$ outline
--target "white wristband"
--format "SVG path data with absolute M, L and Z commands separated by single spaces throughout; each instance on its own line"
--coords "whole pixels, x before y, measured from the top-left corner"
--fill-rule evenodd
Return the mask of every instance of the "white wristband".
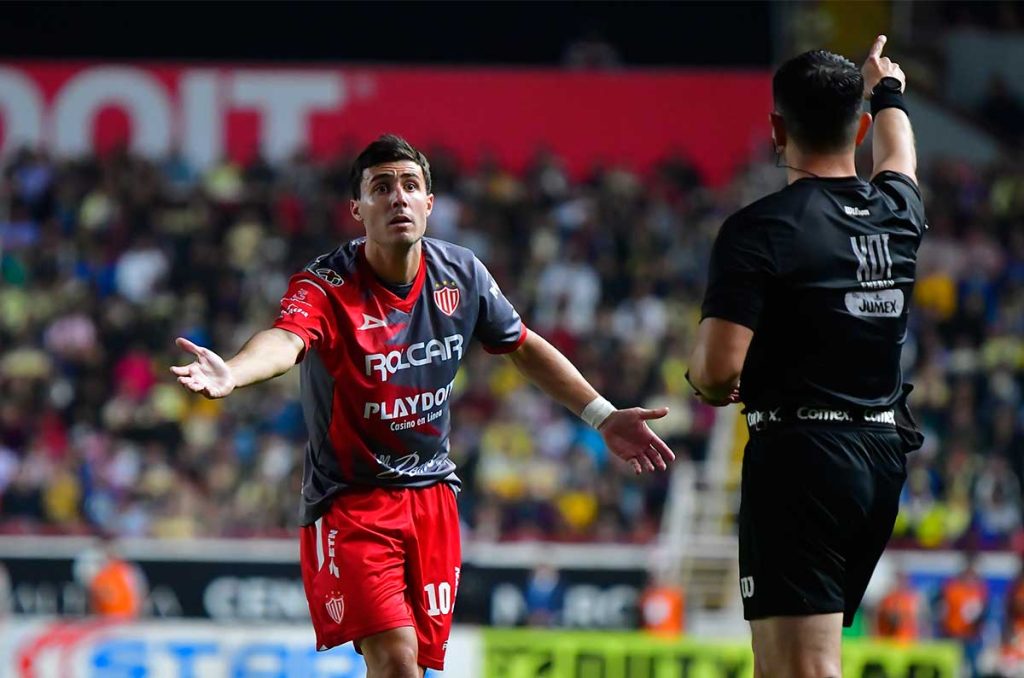
M 617 410 L 608 400 L 601 396 L 597 396 L 584 408 L 580 415 L 581 419 L 591 426 L 595 429 L 599 428 L 608 416 Z

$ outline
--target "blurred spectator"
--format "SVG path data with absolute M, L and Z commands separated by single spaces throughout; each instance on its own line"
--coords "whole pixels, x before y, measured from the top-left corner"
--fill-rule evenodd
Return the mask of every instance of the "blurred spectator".
M 988 615 L 989 595 L 987 584 L 977 573 L 975 556 L 969 553 L 963 571 L 945 582 L 942 587 L 938 607 L 938 637 L 959 641 L 963 649 L 965 662 L 968 668 L 967 676 L 975 676 L 977 669 L 977 662 L 982 649 L 983 638 L 982 633 Z
M 527 624 L 532 627 L 551 627 L 559 625 L 564 601 L 564 588 L 561 583 L 558 571 L 551 565 L 543 564 L 535 568 L 531 574 L 526 587 L 525 594 L 527 613 Z
M 141 234 L 131 246 L 119 257 L 115 269 L 115 277 L 118 294 L 135 303 L 145 303 L 151 299 L 158 283 L 169 271 L 168 259 L 147 234 Z
M 599 30 L 592 28 L 566 47 L 562 62 L 567 68 L 581 70 L 613 69 L 621 66 L 621 59 L 617 50 L 602 34 Z
M 978 534 L 978 545 L 982 547 L 1007 544 L 1010 536 L 1017 532 L 1021 525 L 1021 506 L 1020 485 L 1010 468 L 1005 457 L 994 455 L 987 459 L 985 468 L 979 473 L 975 487 L 975 502 L 977 506 Z
M 1022 568 L 1007 589 L 1005 596 L 1005 623 L 1004 642 L 1008 649 L 1012 650 L 1019 660 L 1024 660 L 1024 568 Z
M 667 637 L 678 637 L 683 634 L 685 627 L 685 595 L 683 589 L 678 583 L 656 575 L 652 575 L 650 582 L 641 594 L 640 603 L 641 626 L 645 630 L 655 635 Z
M 537 284 L 537 303 L 534 323 L 543 328 L 562 328 L 575 336 L 585 335 L 593 329 L 596 311 L 601 295 L 601 281 L 594 267 L 582 259 L 578 246 L 571 242 L 567 246 L 566 257 L 554 260 L 541 271 Z
M 181 152 L 181 148 L 175 147 L 161 163 L 159 169 L 170 197 L 178 200 L 185 198 L 192 189 L 199 178 L 197 173 Z
M 888 638 L 904 644 L 912 644 L 924 638 L 923 632 L 927 623 L 925 602 L 920 592 L 911 586 L 906 573 L 900 571 L 891 587 L 878 604 L 876 612 L 876 632 L 879 637 Z
M 103 539 L 95 546 L 85 551 L 77 557 L 74 566 L 76 579 L 87 589 L 90 613 L 96 616 L 124 619 L 136 618 L 141 614 L 147 593 L 145 579 L 139 568 L 121 556 L 114 541 L 110 539 Z

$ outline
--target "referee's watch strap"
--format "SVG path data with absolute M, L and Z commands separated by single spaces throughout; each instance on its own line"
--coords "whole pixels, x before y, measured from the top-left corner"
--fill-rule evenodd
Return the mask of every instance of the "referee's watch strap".
M 872 117 L 876 117 L 879 112 L 887 108 L 898 108 L 909 116 L 908 112 L 901 89 L 902 86 L 898 79 L 888 76 L 883 78 L 872 90 L 870 100 L 870 104 Z

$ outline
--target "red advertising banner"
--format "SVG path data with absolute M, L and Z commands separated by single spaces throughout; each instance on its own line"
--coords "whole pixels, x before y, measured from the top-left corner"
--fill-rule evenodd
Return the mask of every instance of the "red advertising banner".
M 589 72 L 555 70 L 399 67 L 291 68 L 227 65 L 194 65 L 19 62 L 0 64 L 0 149 L 6 152 L 23 145 L 44 146 L 57 155 L 73 155 L 126 142 L 137 152 L 158 157 L 177 147 L 193 162 L 205 166 L 226 156 L 243 160 L 260 148 L 271 159 L 280 159 L 303 147 L 323 158 L 362 145 L 383 132 L 397 132 L 425 149 L 444 145 L 470 166 L 489 156 L 516 170 L 523 167 L 541 147 L 562 156 L 572 174 L 581 175 L 597 164 L 642 170 L 670 155 L 690 157 L 708 181 L 719 184 L 769 138 L 770 73 L 698 70 Z

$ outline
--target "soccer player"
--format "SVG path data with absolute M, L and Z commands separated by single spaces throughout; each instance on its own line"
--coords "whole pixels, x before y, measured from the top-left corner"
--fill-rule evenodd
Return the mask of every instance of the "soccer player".
M 750 438 L 743 461 L 739 523 L 740 590 L 746 619 L 751 622 L 756 677 L 833 678 L 840 676 L 840 627 L 850 624 L 894 524 L 900 492 L 906 476 L 905 453 L 920 446 L 920 435 L 909 416 L 900 364 L 919 245 L 927 225 L 917 184 L 914 140 L 903 97 L 905 78 L 899 66 L 881 54 L 887 38 L 877 37 L 861 70 L 843 57 L 818 49 L 784 62 L 773 77 L 774 112 L 770 115 L 774 143 L 787 171 L 788 186 L 738 211 L 724 222 L 712 251 L 707 291 L 690 368 L 691 383 L 705 401 L 722 406 L 739 398 L 745 405 Z M 854 155 L 874 119 L 872 176 L 869 182 L 856 177 Z M 871 115 L 861 113 L 862 97 L 870 99 Z
M 301 567 L 318 649 L 323 650 L 352 640 L 365 659 L 369 678 L 409 678 L 443 667 L 460 571 L 460 547 L 456 495 L 460 483 L 449 455 L 450 401 L 456 372 L 474 336 L 491 353 L 507 355 L 526 378 L 599 430 L 610 451 L 630 464 L 635 472 L 664 470 L 674 454 L 645 422 L 665 415 L 668 408 L 615 410 L 558 350 L 527 328 L 482 263 L 466 248 L 423 236 L 434 201 L 428 159 L 401 138 L 386 134 L 367 146 L 351 169 L 351 215 L 365 226 L 366 235 L 318 257 L 291 279 L 274 327 L 255 334 L 230 361 L 181 337 L 176 344 L 196 357 L 190 365 L 170 368 L 184 387 L 209 398 L 223 398 L 237 388 L 274 378 L 301 361 L 301 396 L 308 433 L 301 498 Z

